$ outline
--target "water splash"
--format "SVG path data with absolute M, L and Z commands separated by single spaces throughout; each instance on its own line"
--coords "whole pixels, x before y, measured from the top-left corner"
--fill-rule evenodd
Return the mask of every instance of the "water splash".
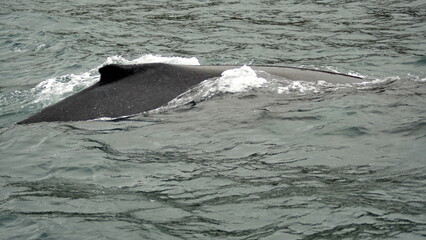
M 227 70 L 222 73 L 221 77 L 209 79 L 202 82 L 196 86 L 183 93 L 171 101 L 166 106 L 153 110 L 156 112 L 160 112 L 182 106 L 190 102 L 200 102 L 221 94 L 232 93 L 241 93 L 267 86 L 268 80 L 262 77 L 259 77 L 256 72 L 248 66 L 245 65 L 241 67 Z
M 35 88 L 32 89 L 32 92 L 35 97 L 35 99 L 32 103 L 41 105 L 45 106 L 58 101 L 82 89 L 91 85 L 99 79 L 99 75 L 96 71 L 96 69 L 93 69 L 88 72 L 86 72 L 79 74 L 71 74 L 60 76 L 61 77 L 47 79 L 38 84 Z

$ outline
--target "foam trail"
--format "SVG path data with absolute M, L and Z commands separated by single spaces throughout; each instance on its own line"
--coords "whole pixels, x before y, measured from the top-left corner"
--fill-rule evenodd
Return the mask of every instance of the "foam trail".
M 353 88 L 363 88 L 372 84 L 371 82 L 365 82 L 357 85 L 353 84 L 335 84 L 324 81 L 311 82 L 305 81 L 298 81 L 290 80 L 263 72 L 264 71 L 256 71 L 248 66 L 244 66 L 242 67 L 228 70 L 223 72 L 221 77 L 209 79 L 204 81 L 178 96 L 167 104 L 167 105 L 154 110 L 151 112 L 162 112 L 183 106 L 191 102 L 201 102 L 211 98 L 225 93 L 240 94 L 246 94 L 254 91 L 259 94 L 292 94 L 296 95 L 317 94 L 336 91 L 340 89 Z

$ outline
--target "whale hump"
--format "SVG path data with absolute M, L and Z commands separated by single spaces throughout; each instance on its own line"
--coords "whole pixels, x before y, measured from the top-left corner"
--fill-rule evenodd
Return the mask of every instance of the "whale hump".
M 101 67 L 99 71 L 101 76 L 99 82 L 48 107 L 20 122 L 17 124 L 26 124 L 40 122 L 69 121 L 78 121 L 94 119 L 105 117 L 118 117 L 136 114 L 155 109 L 165 104 L 197 84 L 207 79 L 220 77 L 224 71 L 238 67 L 229 65 L 223 66 L 201 66 L 179 65 L 160 63 L 147 63 L 149 64 L 126 65 L 111 64 Z M 253 70 L 258 70 L 290 80 L 301 80 L 315 82 L 321 80 L 325 80 L 332 83 L 350 83 L 364 81 L 357 77 L 321 71 L 298 68 L 275 66 L 252 66 Z

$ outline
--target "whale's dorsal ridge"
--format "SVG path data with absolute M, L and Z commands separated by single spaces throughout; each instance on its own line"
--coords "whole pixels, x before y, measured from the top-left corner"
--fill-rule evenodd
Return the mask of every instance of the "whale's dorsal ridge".
M 102 67 L 98 70 L 101 75 L 100 79 L 99 81 L 101 85 L 113 82 L 119 80 L 128 76 L 134 73 L 134 70 L 130 67 L 132 66 L 126 65 L 111 64 Z

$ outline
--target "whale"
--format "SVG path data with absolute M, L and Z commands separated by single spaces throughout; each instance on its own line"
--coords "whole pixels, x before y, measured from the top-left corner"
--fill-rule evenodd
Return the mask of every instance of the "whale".
M 204 80 L 220 77 L 224 71 L 240 67 L 231 65 L 213 65 L 209 66 L 197 65 L 180 65 L 161 63 L 147 63 L 130 65 L 110 64 L 99 68 L 100 80 L 89 87 L 45 108 L 17 124 L 29 124 L 43 122 L 58 122 L 83 121 L 104 118 L 115 118 L 134 115 L 161 107 L 178 96 Z M 292 67 L 276 66 L 249 66 L 256 71 L 261 71 L 290 80 L 300 80 L 314 82 L 322 80 L 332 83 L 358 83 L 364 80 L 359 77 L 331 72 Z

